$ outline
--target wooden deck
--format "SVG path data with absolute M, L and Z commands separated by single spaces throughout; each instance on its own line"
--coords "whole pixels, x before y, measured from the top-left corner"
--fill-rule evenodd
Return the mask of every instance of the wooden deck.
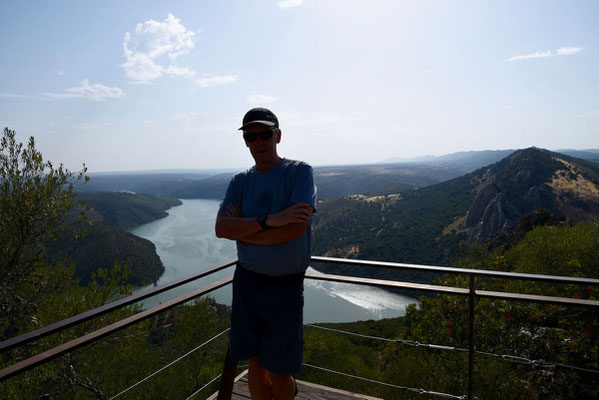
M 308 382 L 297 380 L 298 389 L 298 393 L 295 399 L 300 400 L 354 400 L 358 399 L 363 400 L 383 400 L 374 397 L 352 393 L 345 391 L 324 386 Z M 247 378 L 247 369 L 235 378 L 235 382 L 233 390 L 232 400 L 244 400 L 251 399 Z M 218 392 L 208 398 L 207 400 L 214 400 L 217 398 Z

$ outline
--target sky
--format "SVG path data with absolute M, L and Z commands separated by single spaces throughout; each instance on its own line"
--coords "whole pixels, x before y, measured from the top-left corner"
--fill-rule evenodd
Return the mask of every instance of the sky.
M 19 140 L 25 142 L 32 135 L 45 158 L 77 171 L 84 162 L 90 172 L 180 169 L 246 168 L 254 164 L 238 130 L 245 112 L 254 107 L 268 107 L 278 116 L 282 133 L 279 155 L 302 160 L 316 166 L 373 163 L 393 157 L 406 158 L 473 150 L 519 149 L 534 146 L 549 149 L 599 149 L 599 1 L 505 0 L 328 0 L 62 1 L 1 0 L 0 5 L 0 125 L 16 131 Z

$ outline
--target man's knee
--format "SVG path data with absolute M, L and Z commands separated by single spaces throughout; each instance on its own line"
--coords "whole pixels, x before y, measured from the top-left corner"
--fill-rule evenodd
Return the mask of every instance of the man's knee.
M 285 384 L 291 381 L 292 381 L 292 375 L 288 374 L 278 374 L 271 372 L 270 373 L 270 378 L 274 386 L 275 385 Z
M 251 372 L 257 376 L 259 376 L 262 380 L 269 381 L 269 371 L 259 363 L 257 356 L 249 359 L 249 368 Z

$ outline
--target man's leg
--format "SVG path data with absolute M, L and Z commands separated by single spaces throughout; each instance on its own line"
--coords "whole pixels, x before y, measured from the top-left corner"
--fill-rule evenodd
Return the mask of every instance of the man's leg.
M 271 379 L 268 371 L 261 365 L 256 357 L 249 359 L 249 367 L 248 380 L 250 392 L 253 400 L 271 400 Z
M 272 383 L 271 392 L 272 398 L 275 400 L 293 400 L 295 393 L 295 381 L 292 375 L 285 375 L 277 374 L 270 372 L 270 378 Z

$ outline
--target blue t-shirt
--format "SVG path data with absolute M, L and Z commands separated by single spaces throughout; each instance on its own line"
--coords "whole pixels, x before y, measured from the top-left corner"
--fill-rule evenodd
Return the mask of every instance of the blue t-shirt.
M 276 213 L 296 203 L 306 203 L 316 209 L 316 188 L 314 184 L 311 166 L 301 161 L 282 159 L 278 164 L 266 171 L 259 171 L 255 166 L 237 174 L 231 179 L 224 199 L 220 206 L 220 211 L 225 211 L 227 204 L 235 204 L 240 206 L 244 217 L 256 217 L 261 214 L 269 214 Z M 311 222 L 302 236 L 283 243 L 272 245 L 258 245 L 237 241 L 238 261 L 246 268 L 255 272 L 273 276 L 278 276 L 303 273 L 309 265 L 311 254 Z

